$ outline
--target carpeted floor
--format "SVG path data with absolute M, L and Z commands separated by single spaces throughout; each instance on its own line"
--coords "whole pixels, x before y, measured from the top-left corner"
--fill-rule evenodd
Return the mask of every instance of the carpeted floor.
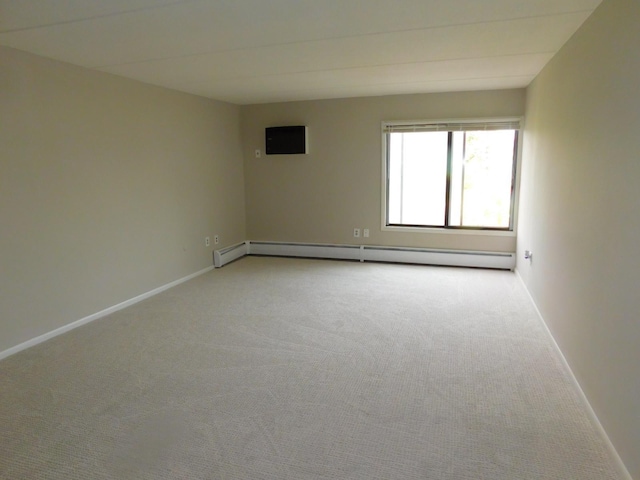
M 590 419 L 522 287 L 512 272 L 292 259 L 249 257 L 197 278 L 150 299 L 1 361 L 0 365 L 0 479 L 299 479 L 492 479 L 568 479 L 593 480 L 617 479 L 615 464 Z

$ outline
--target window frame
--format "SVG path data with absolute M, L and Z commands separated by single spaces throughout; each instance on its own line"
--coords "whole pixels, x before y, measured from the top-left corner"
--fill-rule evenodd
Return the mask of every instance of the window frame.
M 523 133 L 524 117 L 490 117 L 488 118 L 449 119 L 389 121 L 381 122 L 382 187 L 381 192 L 381 230 L 389 232 L 424 233 L 501 236 L 511 237 L 516 235 L 519 200 L 519 195 L 521 168 L 521 160 L 523 144 Z M 509 228 L 497 227 L 445 226 L 432 226 L 410 225 L 388 224 L 389 184 L 388 164 L 389 154 L 389 145 L 387 128 L 391 126 L 447 124 L 468 124 L 517 122 L 521 126 L 516 131 L 516 142 L 512 176 L 511 207 L 510 224 Z M 446 195 L 449 191 L 449 184 L 446 185 Z M 449 199 L 445 199 L 448 211 Z M 450 173 L 448 169 L 447 178 Z

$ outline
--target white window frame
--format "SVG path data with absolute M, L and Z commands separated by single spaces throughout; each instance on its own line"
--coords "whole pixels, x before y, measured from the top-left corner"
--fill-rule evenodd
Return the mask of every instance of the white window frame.
M 418 120 L 392 121 L 382 121 L 381 126 L 381 156 L 382 160 L 381 193 L 381 230 L 391 232 L 420 233 L 454 235 L 493 236 L 504 237 L 515 237 L 517 233 L 517 225 L 519 205 L 519 197 L 523 140 L 524 117 L 492 117 L 488 118 L 452 119 Z M 391 226 L 387 225 L 387 189 L 388 185 L 387 144 L 387 135 L 386 130 L 388 126 L 416 125 L 427 124 L 455 124 L 496 123 L 501 122 L 519 122 L 520 125 L 516 157 L 516 171 L 514 189 L 514 200 L 512 218 L 513 230 L 489 230 L 470 228 L 456 229 L 440 227 Z

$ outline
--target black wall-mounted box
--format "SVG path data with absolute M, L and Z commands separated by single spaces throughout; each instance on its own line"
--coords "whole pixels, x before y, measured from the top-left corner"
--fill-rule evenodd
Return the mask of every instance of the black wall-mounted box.
M 308 153 L 307 131 L 307 126 L 281 126 L 277 127 L 269 127 L 265 129 L 265 150 L 267 155 L 288 154 L 304 154 Z

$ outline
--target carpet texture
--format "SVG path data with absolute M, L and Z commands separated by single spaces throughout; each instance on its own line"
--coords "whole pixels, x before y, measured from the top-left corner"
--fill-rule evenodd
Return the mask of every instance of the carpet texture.
M 512 272 L 293 259 L 248 257 L 174 288 L 152 298 L 0 361 L 0 479 L 367 479 L 505 479 L 617 479 L 615 463 L 589 417 L 524 290 Z

